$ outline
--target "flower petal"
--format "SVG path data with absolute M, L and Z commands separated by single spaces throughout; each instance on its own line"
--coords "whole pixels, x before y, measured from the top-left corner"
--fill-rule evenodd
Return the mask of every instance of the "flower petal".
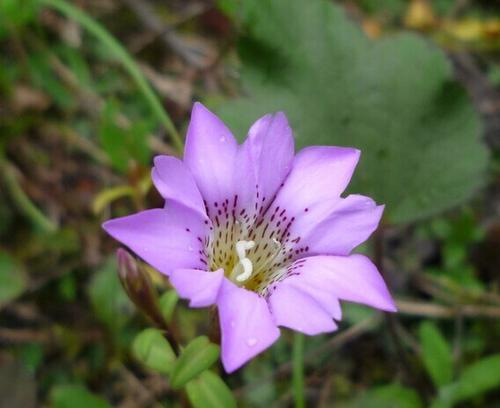
M 104 230 L 113 237 L 128 247 L 145 261 L 163 273 L 168 275 L 174 270 L 180 268 L 189 268 L 206 269 L 207 263 L 203 243 L 208 232 L 209 226 L 205 224 L 200 215 L 189 208 L 172 201 L 166 208 L 147 210 L 136 214 L 107 221 L 103 225 Z
M 365 304 L 382 310 L 392 312 L 396 311 L 396 307 L 383 279 L 375 266 L 367 257 L 357 254 L 349 256 L 315 256 L 301 259 L 295 262 L 294 275 L 286 278 L 283 283 L 293 278 L 295 285 L 303 287 L 317 287 L 320 281 L 324 291 L 329 291 L 333 297 L 348 301 Z
M 217 299 L 222 282 L 224 278 L 224 270 L 220 269 L 214 272 L 194 269 L 177 269 L 170 274 L 170 281 L 177 291 L 181 298 L 190 299 L 189 307 L 206 307 L 215 304 Z
M 345 198 L 338 199 L 333 203 L 327 202 L 309 207 L 307 212 L 303 212 L 290 229 L 292 237 L 301 236 L 300 243 L 302 248 L 307 248 L 303 255 L 329 254 L 334 255 L 349 255 L 353 249 L 365 241 L 376 229 L 382 216 L 384 206 L 377 206 L 373 200 L 367 197 L 359 195 L 350 195 Z
M 194 210 L 199 212 L 201 215 L 206 216 L 205 208 L 201 194 L 191 173 L 184 163 L 180 160 L 172 156 L 165 156 L 163 155 L 154 157 L 154 166 L 152 170 L 152 179 L 155 186 L 164 199 L 168 201 L 173 200 L 177 201 Z
M 334 331 L 337 327 L 332 318 L 313 297 L 298 288 L 288 284 L 285 280 L 279 284 L 268 299 L 271 309 L 277 325 L 286 327 L 303 333 L 309 335 L 314 335 Z
M 328 315 L 338 321 L 340 321 L 342 317 L 342 313 L 340 303 L 338 297 L 332 292 L 330 287 L 327 284 L 326 286 L 321 274 L 305 272 L 305 274 L 293 274 L 285 279 L 277 285 L 276 290 L 277 290 L 283 285 L 291 287 L 303 293 L 316 301 Z M 299 265 L 304 261 L 302 261 L 291 266 Z
M 254 292 L 236 286 L 228 280 L 224 279 L 217 303 L 222 337 L 221 341 L 222 355 L 222 362 L 226 371 L 230 373 L 234 371 L 275 342 L 279 336 L 280 332 L 273 320 L 266 301 Z
M 253 124 L 248 133 L 247 138 L 240 148 L 238 154 L 236 173 L 236 187 L 241 208 L 245 208 L 258 212 L 261 207 L 266 208 L 277 192 L 291 168 L 294 156 L 294 142 L 292 132 L 287 119 L 282 111 L 275 114 L 269 114 L 259 119 Z
M 231 199 L 234 195 L 234 186 L 233 182 L 235 163 L 238 146 L 236 141 L 230 131 L 219 118 L 199 103 L 195 103 L 192 111 L 191 118 L 187 133 L 184 158 L 184 162 L 191 172 L 202 195 L 206 202 L 208 208 L 213 211 L 215 203 L 220 203 L 226 199 Z
M 339 197 L 347 186 L 350 180 L 359 159 L 360 151 L 352 148 L 336 147 L 309 147 L 300 151 L 295 157 L 292 169 L 278 195 L 274 204 L 287 209 L 288 217 L 297 216 L 316 203 L 330 202 Z

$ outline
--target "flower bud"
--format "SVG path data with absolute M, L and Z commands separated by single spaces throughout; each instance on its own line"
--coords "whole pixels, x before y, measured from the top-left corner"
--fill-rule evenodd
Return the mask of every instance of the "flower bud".
M 165 330 L 166 326 L 165 321 L 161 314 L 156 290 L 146 270 L 136 261 L 134 257 L 125 250 L 121 248 L 117 250 L 118 270 L 118 274 L 122 285 L 128 296 L 138 308 L 144 313 L 159 327 Z

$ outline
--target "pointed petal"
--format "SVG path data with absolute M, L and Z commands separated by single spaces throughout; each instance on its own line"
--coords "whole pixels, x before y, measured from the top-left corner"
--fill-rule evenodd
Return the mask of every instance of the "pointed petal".
M 308 248 L 304 255 L 330 254 L 335 255 L 349 255 L 352 250 L 366 240 L 376 229 L 383 214 L 384 206 L 377 206 L 373 200 L 367 197 L 359 195 L 350 195 L 344 199 L 338 199 L 333 203 L 327 202 L 309 207 L 307 212 L 303 212 L 292 226 L 290 232 L 293 237 L 301 237 L 300 243 L 301 247 Z
M 278 195 L 274 204 L 286 209 L 290 217 L 300 214 L 316 203 L 331 202 L 339 197 L 347 186 L 358 162 L 360 154 L 358 149 L 339 147 L 309 147 L 300 151 L 295 157 L 292 169 Z
M 396 307 L 383 279 L 374 264 L 366 256 L 356 254 L 349 256 L 315 256 L 301 259 L 295 262 L 294 275 L 287 277 L 282 281 L 295 280 L 294 285 L 304 287 L 316 287 L 321 282 L 324 291 L 330 292 L 332 296 L 339 299 L 363 304 L 386 311 L 392 312 L 396 311 Z
M 238 165 L 236 169 L 236 186 L 240 203 L 240 208 L 245 208 L 257 212 L 262 207 L 266 208 L 277 192 L 291 168 L 294 156 L 294 142 L 291 128 L 284 113 L 280 112 L 274 114 L 269 114 L 257 120 L 249 130 L 247 138 L 240 148 L 238 154 Z
M 228 280 L 224 279 L 218 299 L 219 318 L 222 337 L 221 345 L 222 351 L 222 361 L 226 372 L 231 373 L 274 343 L 280 335 L 279 330 L 274 322 L 266 301 L 254 292 L 236 286 Z
M 154 166 L 152 172 L 152 179 L 155 186 L 165 200 L 177 201 L 198 212 L 203 216 L 206 216 L 205 208 L 201 194 L 190 171 L 182 161 L 172 156 L 165 156 L 163 155 L 154 157 Z
M 222 282 L 224 278 L 224 270 L 220 269 L 214 272 L 204 270 L 190 269 L 177 269 L 171 273 L 170 278 L 171 283 L 175 288 L 181 298 L 190 300 L 189 307 L 206 307 L 215 304 L 217 299 Z
M 114 238 L 129 248 L 144 260 L 163 273 L 168 275 L 174 270 L 180 268 L 190 268 L 205 269 L 207 263 L 205 255 L 199 255 L 204 251 L 203 243 L 208 232 L 208 227 L 201 218 L 199 214 L 180 204 L 173 202 L 163 209 L 156 209 L 148 210 L 132 215 L 110 220 L 103 224 L 104 230 Z
M 334 331 L 337 327 L 332 318 L 313 297 L 298 288 L 288 284 L 285 280 L 278 285 L 269 298 L 269 304 L 277 325 L 286 327 L 303 333 L 309 335 L 314 335 Z
M 191 118 L 187 133 L 184 158 L 184 162 L 191 172 L 202 195 L 207 203 L 207 207 L 213 211 L 214 203 L 220 203 L 226 199 L 232 199 L 234 195 L 234 184 L 233 180 L 236 156 L 238 147 L 237 143 L 230 131 L 219 118 L 199 103 L 195 103 L 192 111 Z

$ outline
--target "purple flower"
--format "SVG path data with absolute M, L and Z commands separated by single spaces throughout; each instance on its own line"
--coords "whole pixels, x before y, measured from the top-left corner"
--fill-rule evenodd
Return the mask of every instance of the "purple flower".
M 227 372 L 234 371 L 275 342 L 280 334 L 278 325 L 310 335 L 334 331 L 341 316 L 340 300 L 362 303 L 386 311 L 396 311 L 395 305 L 378 270 L 367 257 L 358 254 L 350 255 L 352 250 L 367 239 L 377 227 L 384 208 L 367 197 L 359 195 L 340 196 L 349 182 L 360 156 L 359 150 L 340 147 L 307 147 L 295 155 L 292 131 L 283 112 L 264 116 L 250 128 L 247 139 L 240 146 L 223 122 L 201 104 L 195 103 L 187 135 L 184 160 L 166 156 L 156 156 L 152 173 L 153 183 L 166 201 L 165 208 L 148 210 L 106 222 L 103 229 L 167 276 L 182 298 L 189 299 L 191 308 L 217 305 L 221 330 L 222 362 Z

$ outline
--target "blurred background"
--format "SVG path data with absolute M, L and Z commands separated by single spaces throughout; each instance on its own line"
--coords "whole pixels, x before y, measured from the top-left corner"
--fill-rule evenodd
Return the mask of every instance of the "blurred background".
M 193 101 L 201 101 L 223 117 L 241 141 L 250 123 L 264 113 L 282 110 L 289 116 L 299 148 L 313 143 L 360 147 L 363 156 L 350 191 L 368 195 L 387 205 L 383 226 L 362 250 L 375 259 L 399 305 L 399 314 L 389 317 L 364 307 L 345 305 L 339 332 L 305 339 L 305 391 L 308 407 L 498 407 L 500 401 L 500 2 L 492 0 L 301 0 L 209 1 L 193 0 L 0 0 L 0 407 L 173 407 L 189 405 L 160 374 L 145 369 L 131 356 L 130 345 L 135 334 L 151 324 L 130 302 L 117 279 L 115 253 L 117 246 L 99 227 L 105 219 L 163 205 L 149 178 L 152 157 L 157 154 L 180 154 L 165 110 L 183 136 Z M 242 407 L 291 407 L 291 335 L 286 330 L 277 344 L 234 375 L 224 377 Z M 180 301 L 173 311 L 172 323 L 182 343 L 210 331 L 207 311 L 190 310 Z M 168 281 L 150 271 L 160 293 L 169 293 Z

